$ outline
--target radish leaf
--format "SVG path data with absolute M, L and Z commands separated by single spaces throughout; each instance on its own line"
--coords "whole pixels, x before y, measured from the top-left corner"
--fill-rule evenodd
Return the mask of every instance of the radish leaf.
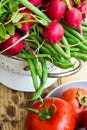
M 7 10 L 3 7 L 1 8 L 0 9 L 0 16 L 2 16 L 2 14 L 7 12 Z
M 8 6 L 9 4 L 9 10 L 12 12 L 14 12 L 18 10 L 18 6 L 19 2 L 15 0 L 10 0 Z
M 14 35 L 15 31 L 15 27 L 11 24 L 8 24 L 6 27 L 6 29 L 10 35 Z
M 15 23 L 19 21 L 20 21 L 20 20 L 23 16 L 23 14 L 15 12 L 15 14 L 14 12 L 12 18 L 11 18 L 13 23 Z
M 0 37 L 4 39 L 6 34 L 6 30 L 3 24 L 1 22 L 0 25 Z
M 5 35 L 5 39 L 6 41 L 9 37 L 10 39 L 10 35 L 8 34 Z
M 23 25 L 19 22 L 18 22 L 14 24 L 16 27 L 21 28 L 22 26 Z

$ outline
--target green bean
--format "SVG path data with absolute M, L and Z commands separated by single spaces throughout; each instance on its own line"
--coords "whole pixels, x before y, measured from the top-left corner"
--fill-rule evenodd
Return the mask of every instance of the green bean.
M 31 47 L 35 49 L 36 51 L 37 47 L 39 51 L 45 52 L 45 54 L 47 54 L 51 55 L 52 54 L 49 49 L 45 48 L 47 47 L 41 46 L 39 49 L 36 44 L 34 44 L 31 42 L 27 42 L 29 41 L 25 42 Z
M 59 54 L 60 55 L 68 59 L 71 57 L 65 53 L 67 52 L 63 52 L 65 51 L 60 47 L 60 44 L 59 46 L 56 42 L 55 44 L 52 44 L 52 45 Z
M 39 44 L 40 46 L 43 42 L 43 46 L 47 48 L 47 49 L 51 51 L 51 53 L 55 54 L 53 55 L 58 55 L 54 48 L 51 46 L 51 43 L 49 43 L 46 41 L 40 36 L 35 36 L 35 34 L 33 38 L 39 42 Z M 31 38 L 32 40 L 32 37 Z
M 16 55 L 18 57 L 26 60 L 28 58 L 29 60 L 30 58 L 33 59 L 36 57 L 32 54 L 33 55 L 29 54 L 28 53 L 27 58 L 26 57 L 24 53 L 18 53 L 20 54 Z M 50 58 L 50 55 L 46 54 L 36 54 L 38 58 L 42 57 L 46 58 Z
M 77 41 L 75 41 L 71 38 L 70 37 L 66 37 L 67 41 L 68 41 L 69 45 L 76 44 L 77 44 Z
M 62 57 L 61 58 L 59 61 L 54 60 L 51 62 L 49 58 L 48 60 L 56 66 L 62 68 L 62 69 L 66 69 L 74 66 L 74 65 L 71 61 L 66 59 Z
M 42 71 L 38 62 L 36 58 L 34 58 L 33 61 L 35 68 L 36 72 L 40 79 L 42 78 Z
M 60 55 L 58 51 L 55 50 L 51 44 L 45 41 L 44 44 L 45 45 L 43 45 L 39 48 L 39 52 L 40 51 L 44 53 L 46 53 L 53 57 L 57 60 L 58 60 Z M 37 48 L 37 46 L 35 47 L 35 43 L 33 46 L 32 43 L 27 41 L 26 43 L 31 47 L 34 47 L 36 50 Z M 33 40 L 38 40 L 35 36 L 30 38 Z M 40 47 L 40 43 L 39 42 L 42 42 L 42 38 L 38 39 L 41 41 L 38 41 L 39 45 Z
M 85 26 L 86 28 L 87 26 L 87 22 L 83 21 L 82 21 L 81 25 Z
M 87 36 L 87 32 L 83 32 L 83 36 Z
M 46 41 L 44 41 L 44 45 L 42 46 L 44 46 L 50 51 L 52 56 L 56 58 L 58 61 L 59 57 L 59 53 L 52 47 L 52 44 Z M 39 42 L 43 43 L 41 42 L 43 42 L 43 38 L 41 37 L 38 38 Z
M 87 61 L 87 54 L 79 52 L 71 52 L 71 56 L 77 58 L 78 58 L 84 61 Z
M 34 35 L 32 38 L 32 36 L 30 37 L 33 41 L 34 40 L 38 41 L 40 47 L 41 43 L 45 42 L 44 43 L 41 48 L 45 48 L 44 49 L 43 53 L 45 53 L 45 50 L 49 50 L 50 51 L 50 55 L 54 56 L 57 60 L 58 59 L 58 55 L 59 55 L 55 49 L 51 46 L 51 43 L 49 43 L 46 41 L 40 36 L 39 37 Z
M 38 41 L 39 46 L 42 46 L 40 48 L 44 50 L 43 51 L 45 54 L 46 52 L 50 54 L 51 55 L 55 54 L 55 50 L 49 45 L 46 44 L 48 43 L 46 41 L 42 41 L 44 40 L 39 36 L 39 37 L 36 35 L 32 35 L 34 36 L 30 36 L 30 39 L 37 41 Z M 41 44 L 44 42 L 44 44 L 42 45 Z M 49 46 L 50 47 L 46 47 L 48 46 Z M 57 53 L 56 52 L 56 54 L 57 54 Z
M 48 16 L 46 15 L 36 7 L 27 0 L 19 0 L 21 4 L 25 5 L 24 6 L 28 8 L 33 12 L 42 18 L 44 18 L 42 19 L 48 22 L 50 22 L 52 21 L 48 18 L 50 17 L 46 17 Z
M 79 43 L 80 43 L 80 40 L 70 33 L 65 29 L 64 30 L 64 35 L 70 39 L 71 39 L 75 42 L 72 43 L 76 43 L 74 44 Z
M 44 88 L 44 86 L 47 80 L 47 68 L 45 59 L 42 57 L 39 58 L 41 63 L 42 71 L 41 68 L 40 69 L 36 58 L 30 59 L 29 57 L 28 59 L 28 54 L 30 54 L 32 53 L 27 50 L 27 53 L 24 49 L 24 53 L 26 53 L 26 55 L 27 59 L 26 59 L 29 65 L 30 71 L 31 71 L 31 75 L 33 80 L 34 87 L 36 92 L 35 96 L 31 99 L 29 100 L 34 100 L 38 98 L 40 98 L 42 92 Z M 40 85 L 38 88 L 37 74 L 39 76 L 40 80 Z
M 87 43 L 87 42 L 81 34 L 80 36 L 80 33 L 73 29 L 68 26 L 65 26 L 63 23 L 64 29 L 65 29 L 70 33 L 74 35 L 76 37 L 82 42 L 83 42 L 84 45 L 86 50 L 87 50 L 87 45 L 86 47 Z M 86 44 L 86 45 L 85 46 L 85 44 Z
M 34 64 L 33 65 L 32 59 L 27 59 L 29 58 L 26 59 L 29 66 L 29 67 L 31 74 L 33 82 L 34 87 L 37 92 L 38 89 L 38 83 L 37 76 Z M 26 56 L 27 58 L 28 56 L 28 54 L 26 50 L 23 50 L 23 51 Z
M 64 35 L 61 41 L 62 44 L 66 46 L 65 50 L 66 54 L 70 56 L 70 49 L 69 44 L 65 36 Z
M 33 55 L 33 57 L 32 61 L 35 67 L 36 73 L 39 77 L 41 80 L 42 76 L 42 71 L 40 67 L 39 62 L 38 60 L 40 59 L 37 59 L 41 57 L 37 57 L 39 56 L 39 53 L 37 56 L 36 54 L 37 58 L 30 52 L 28 50 L 28 52 L 32 57 Z M 27 57 L 30 61 L 30 58 L 28 58 L 29 56 L 28 54 Z M 47 54 L 46 56 L 48 56 Z M 41 54 L 40 53 L 40 55 L 41 55 Z M 43 53 L 43 55 L 44 55 L 44 54 Z
M 87 34 L 87 27 L 83 26 L 82 27 L 83 32 L 86 32 Z
M 64 29 L 64 31 L 65 35 L 69 37 L 75 41 L 75 44 L 77 42 L 79 48 L 82 49 L 83 49 L 87 51 L 87 46 L 82 43 L 81 42 L 81 41 L 72 34 L 69 32 L 67 31 L 69 30 Z
M 81 49 L 76 47 L 72 47 L 71 46 L 70 51 L 75 52 L 80 52 L 81 50 Z
M 84 36 L 85 40 L 87 40 L 87 36 L 84 35 L 83 38 Z
M 48 75 L 47 71 L 47 67 L 46 62 L 44 58 L 40 58 L 40 60 L 42 67 L 42 73 L 43 73 L 40 85 L 37 91 L 36 92 L 36 93 L 32 99 L 30 100 L 34 100 L 40 98 L 40 94 L 41 95 L 44 88 L 44 86 L 46 83 Z

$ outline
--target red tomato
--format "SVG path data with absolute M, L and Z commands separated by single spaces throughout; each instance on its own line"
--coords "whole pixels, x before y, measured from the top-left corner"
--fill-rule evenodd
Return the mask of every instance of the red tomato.
M 86 130 L 87 130 L 87 109 L 85 112 L 84 122 L 84 126 Z
M 61 96 L 60 97 L 68 102 L 72 107 L 75 112 L 76 118 L 76 126 L 77 128 L 82 127 L 83 127 L 84 121 L 84 113 L 87 108 L 86 107 L 86 103 L 84 97 L 87 97 L 87 90 L 80 88 L 81 89 L 75 88 L 70 88 L 66 90 L 61 94 Z M 79 96 L 80 100 L 79 102 L 78 98 Z M 79 90 L 81 91 L 78 91 Z
M 52 114 L 52 113 L 55 109 L 56 107 L 56 112 L 50 117 L 52 118 L 46 119 L 44 120 L 40 119 L 40 115 L 32 111 L 29 111 L 29 112 L 26 119 L 26 130 L 74 130 L 75 126 L 75 116 L 70 105 L 65 101 L 59 98 L 45 98 L 44 101 L 47 109 L 49 109 L 52 103 L 52 101 L 54 101 L 53 104 L 50 114 Z M 37 101 L 37 103 L 36 101 L 32 108 L 34 108 L 38 110 L 43 111 L 43 106 L 41 101 Z M 46 112 L 45 114 L 48 118 L 50 116 L 47 116 Z

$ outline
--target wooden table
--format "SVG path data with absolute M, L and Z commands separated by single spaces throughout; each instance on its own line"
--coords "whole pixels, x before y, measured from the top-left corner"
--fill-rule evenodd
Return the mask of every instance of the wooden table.
M 26 107 L 27 109 L 27 107 L 32 105 L 32 102 L 27 103 L 26 100 L 31 97 L 34 93 L 26 92 L 28 93 L 23 92 L 20 92 L 14 91 L 1 84 L 0 85 L 0 130 L 25 130 L 25 120 L 27 112 Z M 61 79 L 62 83 L 64 83 L 70 81 L 79 80 L 83 80 L 83 79 L 87 80 L 87 63 L 84 63 L 80 71 L 77 73 L 71 76 L 64 78 Z M 43 95 L 44 98 L 52 89 L 53 89 L 59 85 L 59 80 L 57 80 L 54 84 L 50 86 L 46 89 L 44 91 L 42 95 Z

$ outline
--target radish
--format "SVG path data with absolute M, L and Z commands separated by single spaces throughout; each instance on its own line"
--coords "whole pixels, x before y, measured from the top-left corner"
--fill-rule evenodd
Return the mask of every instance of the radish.
M 83 1 L 79 6 L 78 8 L 81 12 L 82 14 L 82 18 L 85 19 L 86 18 L 87 10 L 87 1 Z
M 48 6 L 50 2 L 48 1 L 42 0 L 41 5 L 41 9 L 43 10 L 47 10 Z
M 71 26 L 77 27 L 81 35 L 82 33 L 81 23 L 82 21 L 82 15 L 80 11 L 76 8 L 72 7 L 74 8 L 72 8 L 69 10 L 67 10 L 64 16 L 65 21 Z
M 6 41 L 1 44 L 0 43 L 1 46 L 0 47 L 1 51 L 0 54 L 4 53 L 9 56 L 13 56 L 18 54 L 23 50 L 21 49 L 25 49 L 24 48 L 30 51 L 31 53 L 32 51 L 32 54 L 36 57 L 37 57 L 36 52 L 35 54 L 34 50 L 24 43 L 24 39 L 26 38 L 26 35 L 22 37 L 21 36 L 18 32 L 15 32 L 15 34 L 11 36 L 10 37 L 10 38 L 6 40 Z
M 66 5 L 65 2 L 64 2 L 61 0 L 52 0 L 49 4 L 47 9 L 47 13 L 48 15 L 52 20 L 57 19 L 59 20 L 64 14 L 66 9 Z
M 54 43 L 52 44 L 57 43 L 62 39 L 62 38 L 64 35 L 64 30 L 62 26 L 57 20 L 54 20 L 48 24 L 49 25 L 45 27 L 43 31 L 43 35 L 45 39 L 49 42 Z
M 71 6 L 72 6 L 73 8 L 74 4 L 73 0 L 69 0 Z
M 1 50 L 2 50 L 2 52 L 5 52 L 5 54 L 10 56 L 17 55 L 18 53 L 20 53 L 23 48 L 25 47 L 24 40 L 21 39 L 21 35 L 19 33 L 16 32 L 14 35 L 10 36 L 10 38 L 7 40 L 5 42 L 1 43 Z M 20 39 L 21 39 L 21 40 Z M 14 44 L 15 44 L 15 45 Z
M 21 31 L 26 32 L 24 33 L 29 33 L 29 30 L 30 28 L 33 24 L 33 22 L 24 22 L 26 23 L 22 23 L 22 27 L 18 29 Z M 20 13 L 23 13 L 24 15 L 28 15 L 32 12 L 28 9 L 26 7 L 25 9 L 20 11 Z M 35 19 L 31 16 L 26 16 L 26 20 L 32 20 Z M 20 19 L 22 20 L 20 22 L 23 20 L 25 19 Z
M 33 5 L 37 6 L 41 4 L 41 0 L 29 0 Z

